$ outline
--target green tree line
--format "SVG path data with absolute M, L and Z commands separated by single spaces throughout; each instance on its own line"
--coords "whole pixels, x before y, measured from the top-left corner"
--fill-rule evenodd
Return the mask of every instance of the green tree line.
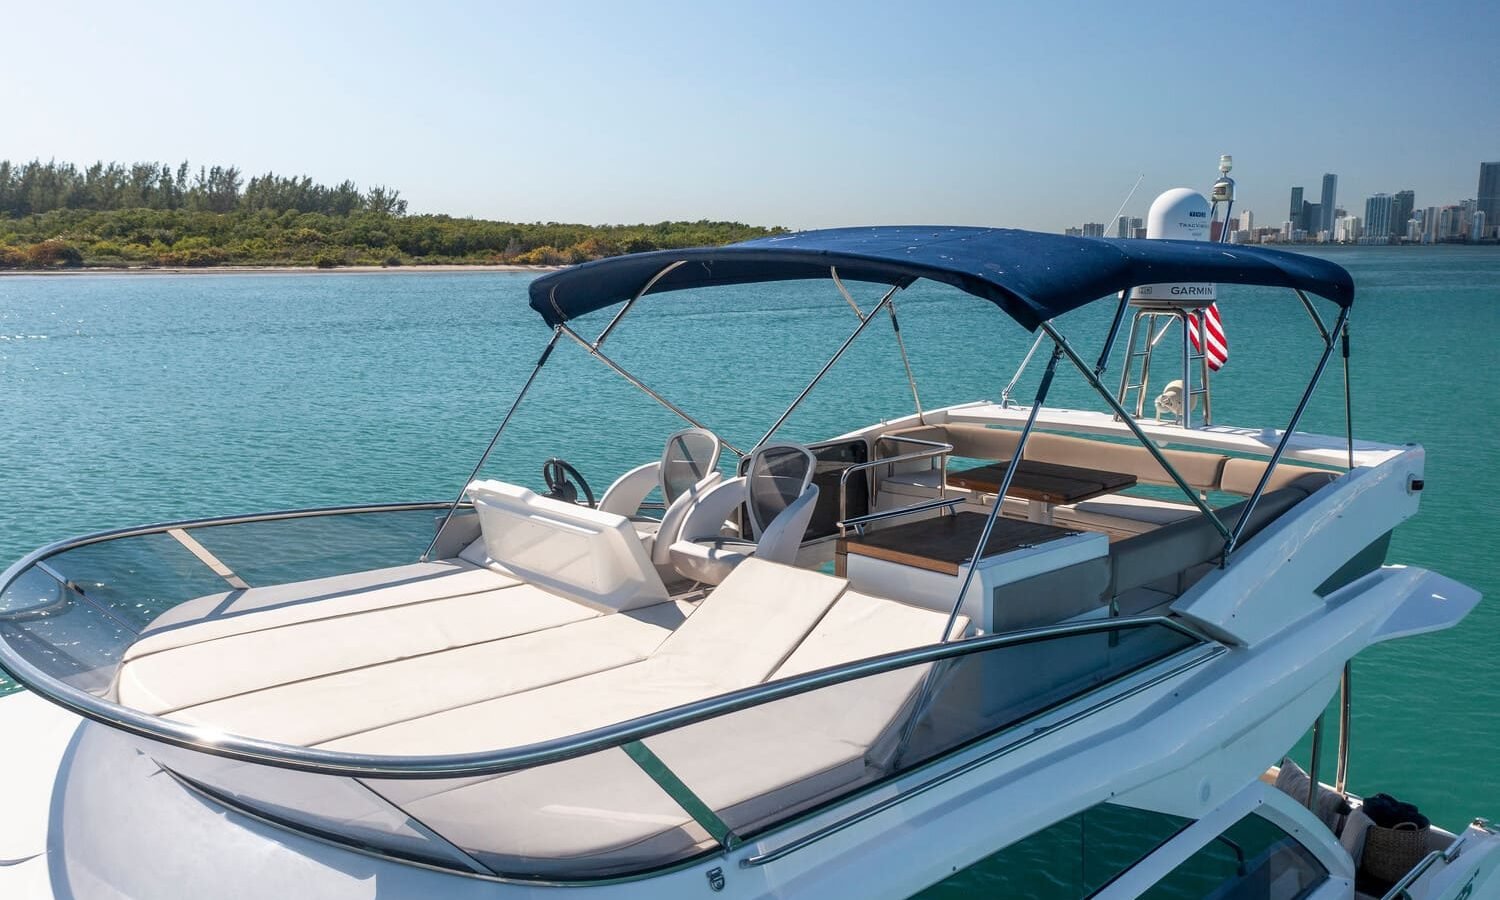
M 234 166 L 198 167 L 156 163 L 76 165 L 36 160 L 22 165 L 0 160 L 0 268 L 46 268 L 83 266 L 346 265 L 390 265 L 452 263 L 561 265 L 630 252 L 727 243 L 781 231 L 736 223 L 707 221 L 595 226 L 555 223 L 516 223 L 436 215 L 410 215 L 399 191 L 380 185 L 361 191 L 351 180 L 329 187 L 304 176 L 261 175 L 246 180 Z

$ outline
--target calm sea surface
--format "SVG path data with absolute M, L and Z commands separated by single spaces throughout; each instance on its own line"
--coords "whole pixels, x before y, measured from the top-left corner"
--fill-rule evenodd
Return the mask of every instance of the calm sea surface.
M 7 563 L 45 542 L 89 531 L 162 520 L 326 504 L 450 498 L 463 482 L 549 333 L 525 302 L 529 274 L 382 274 L 0 277 L 0 557 Z M 1353 272 L 1359 291 L 1353 320 L 1355 433 L 1363 438 L 1424 443 L 1429 455 L 1422 513 L 1395 533 L 1391 560 L 1432 568 L 1481 589 L 1489 597 L 1457 630 L 1378 646 L 1357 658 L 1351 782 L 1356 792 L 1386 791 L 1416 802 L 1439 823 L 1456 828 L 1475 815 L 1500 816 L 1500 576 L 1498 569 L 1500 479 L 1500 252 L 1492 248 L 1370 248 L 1327 252 Z M 829 284 L 790 284 L 648 298 L 625 320 L 606 346 L 610 355 L 741 447 L 752 444 L 856 324 Z M 655 458 L 676 420 L 573 346 L 560 346 L 486 472 L 532 485 L 546 456 L 568 457 L 601 490 L 625 467 Z M 1214 413 L 1221 424 L 1282 425 L 1314 365 L 1319 340 L 1301 307 L 1286 292 L 1224 288 L 1220 298 L 1233 358 L 1215 382 Z M 922 399 L 929 406 L 998 396 L 1030 339 L 990 304 L 922 283 L 901 295 L 900 310 Z M 872 327 L 783 429 L 790 438 L 816 438 L 910 411 L 910 397 L 888 328 Z M 1341 375 L 1334 367 L 1304 421 L 1303 429 L 1342 433 Z M 1109 315 L 1102 305 L 1065 316 L 1063 327 L 1081 348 L 1098 347 Z M 1076 373 L 1063 373 L 1053 391 L 1054 404 L 1097 406 Z M 982 870 L 935 894 L 956 895 L 985 884 Z M 579 330 L 595 333 L 606 321 L 596 315 Z M 878 295 L 867 285 L 859 296 L 867 309 Z M 1028 398 L 1035 372 L 1017 394 Z

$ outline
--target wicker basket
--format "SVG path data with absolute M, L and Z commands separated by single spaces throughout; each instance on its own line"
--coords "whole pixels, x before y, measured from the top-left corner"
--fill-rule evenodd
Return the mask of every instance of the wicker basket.
M 1390 829 L 1371 824 L 1367 830 L 1361 866 L 1367 873 L 1387 883 L 1394 883 L 1407 874 L 1425 856 L 1428 836 L 1428 828 L 1418 828 L 1414 823 L 1402 823 Z

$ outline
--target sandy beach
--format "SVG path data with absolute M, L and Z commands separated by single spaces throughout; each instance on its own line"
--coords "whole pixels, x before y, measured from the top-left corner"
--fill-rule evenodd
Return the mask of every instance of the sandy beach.
M 471 273 L 496 272 L 545 272 L 563 268 L 558 266 L 500 264 L 435 264 L 404 266 L 345 266 L 326 268 L 311 266 L 246 266 L 242 265 L 199 267 L 92 267 L 45 269 L 0 269 L 0 277 L 13 276 L 80 276 L 103 275 L 237 275 L 376 274 Z

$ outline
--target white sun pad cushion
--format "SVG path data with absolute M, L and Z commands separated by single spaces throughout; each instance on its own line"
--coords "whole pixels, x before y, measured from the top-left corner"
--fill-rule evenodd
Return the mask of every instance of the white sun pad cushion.
M 171 608 L 152 621 L 125 655 L 126 660 L 138 655 L 190 644 L 214 637 L 382 608 L 426 599 L 498 589 L 519 583 L 518 579 L 460 560 L 440 560 L 364 571 L 316 579 L 223 592 L 194 599 Z M 242 618 L 250 613 L 255 615 L 252 625 Z
M 324 744 L 328 749 L 377 754 L 433 754 L 462 753 L 519 745 L 568 736 L 759 683 L 782 664 L 844 590 L 845 580 L 814 572 L 752 559 L 738 568 L 643 662 L 353 735 Z M 555 632 L 556 641 L 569 640 L 571 628 Z
M 447 783 L 436 791 L 432 785 L 387 783 L 377 786 L 382 793 L 477 856 L 510 871 L 548 872 L 579 864 L 603 873 L 689 849 L 705 840 L 701 830 L 618 750 L 611 750 L 573 761 L 496 778 Z M 845 791 L 882 771 L 868 760 L 892 742 L 929 667 L 919 665 L 786 699 L 646 739 L 646 743 L 692 791 L 736 828 L 745 829 Z M 927 643 L 942 633 L 946 614 L 846 591 L 777 673 L 781 677 Z M 603 674 L 617 679 L 626 672 L 664 674 L 649 667 L 652 662 Z M 962 619 L 954 625 L 957 634 L 968 624 Z
M 637 662 L 647 657 L 692 610 L 688 604 L 671 602 L 628 612 L 597 617 L 561 626 L 360 668 L 273 687 L 178 710 L 170 716 L 176 720 L 258 738 L 305 746 L 327 742 L 346 736 Z
M 488 573 L 494 582 L 466 577 L 477 570 L 459 571 L 456 578 L 432 579 L 328 597 L 320 584 L 311 591 L 309 602 L 180 626 L 146 639 L 132 646 L 121 663 L 115 690 L 121 703 L 157 715 L 276 686 L 553 627 L 594 617 L 598 612 L 562 597 Z M 500 589 L 451 594 L 484 583 L 501 584 Z M 320 610 L 325 603 L 336 609 Z

